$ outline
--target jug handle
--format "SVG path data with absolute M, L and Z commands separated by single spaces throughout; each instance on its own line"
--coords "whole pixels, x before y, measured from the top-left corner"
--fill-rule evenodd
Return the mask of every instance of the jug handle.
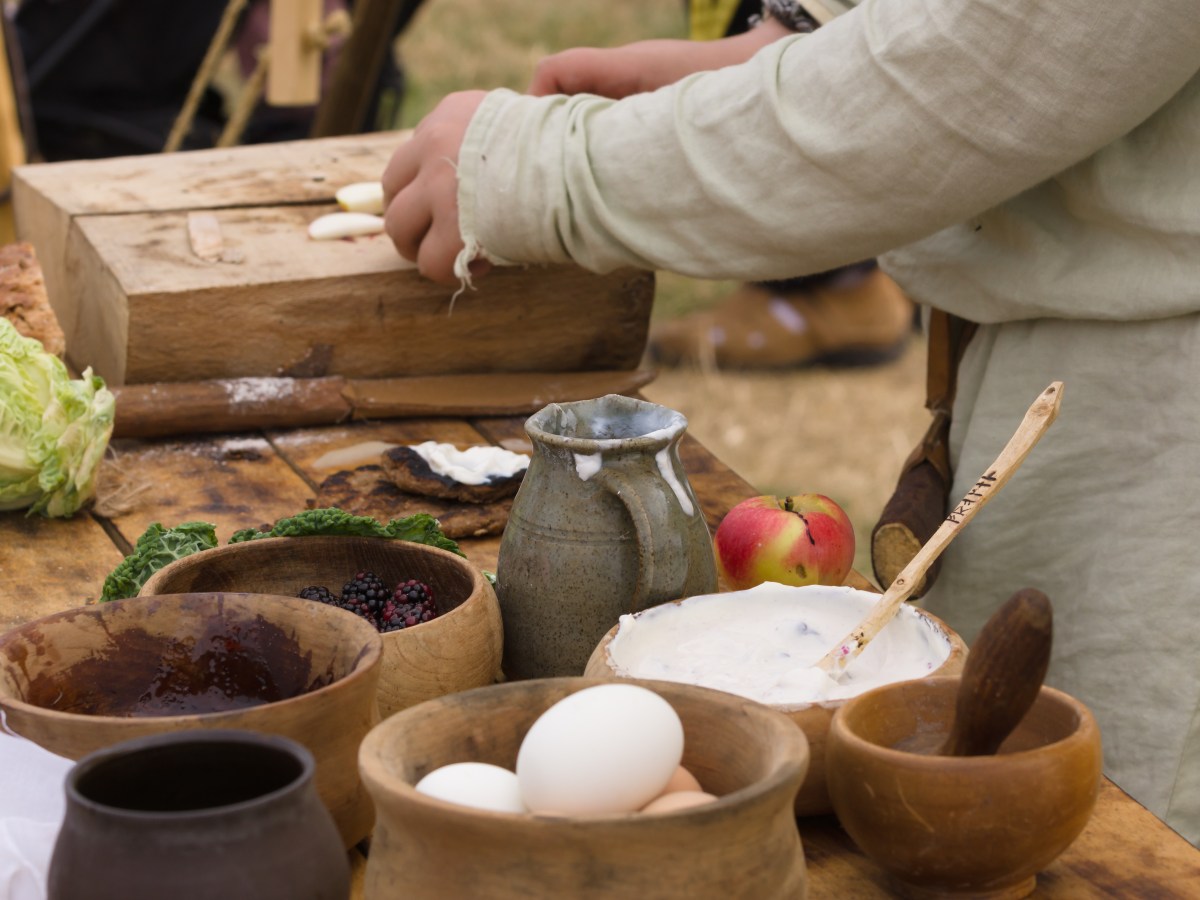
M 636 491 L 626 475 L 610 467 L 604 467 L 593 476 L 594 480 L 624 504 L 634 524 L 637 534 L 639 569 L 636 585 L 629 612 L 635 612 L 655 603 L 682 597 L 687 579 L 687 553 L 672 554 L 673 559 L 661 557 L 654 548 L 680 542 L 664 523 L 670 522 L 667 493 L 660 491 Z

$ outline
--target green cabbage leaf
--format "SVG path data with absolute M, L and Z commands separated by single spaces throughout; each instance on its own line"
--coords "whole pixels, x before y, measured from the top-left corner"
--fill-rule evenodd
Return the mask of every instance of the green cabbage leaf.
M 430 545 L 463 555 L 456 542 L 444 535 L 437 520 L 429 513 L 418 513 L 408 517 L 390 520 L 385 526 L 372 517 L 354 515 L 335 507 L 306 510 L 293 516 L 279 519 L 269 530 L 244 529 L 236 532 L 231 536 L 229 544 L 271 537 L 299 537 L 317 535 L 333 535 L 375 537 L 403 540 Z
M 408 541 L 430 545 L 464 555 L 455 541 L 445 536 L 435 518 L 427 512 L 390 520 L 385 526 L 369 516 L 357 516 L 337 508 L 308 509 L 294 516 L 279 519 L 269 530 L 245 529 L 235 532 L 229 540 L 230 544 L 270 537 L 300 537 L 316 535 L 364 536 Z M 191 554 L 216 547 L 218 543 L 214 524 L 198 521 L 184 523 L 169 529 L 155 522 L 138 538 L 135 548 L 105 579 L 100 602 L 135 597 L 152 574 L 168 564 Z
M 27 508 L 31 512 L 53 517 L 71 516 L 94 494 L 96 473 L 111 436 L 115 411 L 115 398 L 102 379 L 86 369 L 81 379 L 73 380 L 61 360 L 45 351 L 40 341 L 22 336 L 8 320 L 0 318 L 0 511 Z
M 172 528 L 164 528 L 160 523 L 152 523 L 138 539 L 134 550 L 106 577 L 100 598 L 101 602 L 135 597 L 152 574 L 173 561 L 203 550 L 215 548 L 218 544 L 214 526 L 209 523 L 196 521 L 183 523 Z

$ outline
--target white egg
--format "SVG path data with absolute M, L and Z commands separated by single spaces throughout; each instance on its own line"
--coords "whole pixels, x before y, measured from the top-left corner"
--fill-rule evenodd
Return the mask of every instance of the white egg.
M 533 723 L 519 749 L 516 768 L 522 797 L 530 812 L 546 810 L 567 815 L 587 815 L 638 810 L 659 794 L 675 772 L 682 758 L 684 735 L 680 717 L 666 700 L 646 688 L 629 684 L 606 684 L 583 689 L 559 701 Z
M 474 762 L 464 762 L 445 766 L 428 773 L 414 786 L 418 792 L 452 803 L 500 812 L 525 812 L 517 777 L 513 772 L 498 766 Z

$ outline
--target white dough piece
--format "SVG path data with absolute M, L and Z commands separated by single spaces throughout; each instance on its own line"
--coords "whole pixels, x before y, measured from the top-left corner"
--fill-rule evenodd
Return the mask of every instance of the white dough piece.
M 357 212 L 341 212 L 324 215 L 310 223 L 308 230 L 309 237 L 314 240 L 328 240 L 382 233 L 385 223 L 381 216 Z

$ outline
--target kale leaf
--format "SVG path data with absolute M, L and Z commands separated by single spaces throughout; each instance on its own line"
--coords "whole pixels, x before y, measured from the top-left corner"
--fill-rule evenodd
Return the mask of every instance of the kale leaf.
M 199 551 L 216 547 L 218 543 L 214 526 L 208 522 L 186 522 L 169 529 L 158 523 L 152 523 L 138 539 L 134 550 L 106 577 L 100 598 L 101 602 L 134 597 L 152 574 L 171 562 Z
M 229 544 L 270 537 L 299 537 L 317 535 L 359 536 L 403 540 L 430 545 L 464 556 L 457 543 L 444 535 L 437 520 L 429 513 L 420 513 L 404 518 L 390 520 L 385 526 L 369 516 L 356 516 L 337 508 L 309 509 L 296 515 L 279 519 L 270 530 L 245 529 L 235 532 L 230 539 Z M 152 524 L 138 540 L 134 552 L 125 558 L 105 579 L 100 602 L 134 597 L 154 572 L 175 560 L 203 550 L 215 548 L 218 544 L 214 526 L 204 522 L 187 522 L 168 530 L 158 523 Z
M 230 538 L 230 544 L 270 537 L 298 537 L 316 535 L 345 535 L 397 539 L 430 545 L 463 555 L 456 542 L 444 535 L 437 520 L 429 513 L 420 513 L 404 518 L 391 520 L 384 526 L 370 516 L 356 516 L 338 508 L 323 508 L 304 511 L 294 516 L 279 519 L 270 530 L 245 529 L 237 532 Z

